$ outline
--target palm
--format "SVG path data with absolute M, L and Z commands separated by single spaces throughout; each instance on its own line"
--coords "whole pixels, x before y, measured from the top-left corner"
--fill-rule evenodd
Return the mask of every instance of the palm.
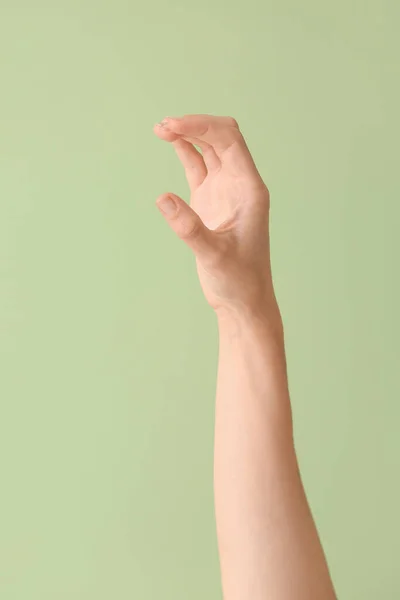
M 221 225 L 232 220 L 235 216 L 240 203 L 240 183 L 230 179 L 222 169 L 216 174 L 212 174 L 208 175 L 200 186 L 191 193 L 190 205 L 209 229 L 214 230 L 218 229 Z
M 226 248 L 223 274 L 218 266 L 208 266 L 201 256 L 197 258 L 197 268 L 200 282 L 208 302 L 215 308 L 227 300 L 238 296 L 237 288 L 238 284 L 246 287 L 246 295 L 254 294 L 253 290 L 258 288 L 261 280 L 260 273 L 269 278 L 269 248 L 266 194 L 264 185 L 257 182 L 253 186 L 243 179 L 232 177 L 222 169 L 217 174 L 207 176 L 201 185 L 191 193 L 190 205 L 205 225 L 224 241 Z

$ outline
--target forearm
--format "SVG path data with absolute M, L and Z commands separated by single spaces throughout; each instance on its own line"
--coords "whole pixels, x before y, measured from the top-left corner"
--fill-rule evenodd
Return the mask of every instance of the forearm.
M 225 600 L 331 600 L 335 597 L 319 538 L 308 505 L 299 474 L 292 433 L 292 419 L 286 371 L 283 331 L 277 306 L 269 315 L 252 313 L 219 317 L 218 322 L 220 340 L 215 433 L 215 499 L 218 539 Z

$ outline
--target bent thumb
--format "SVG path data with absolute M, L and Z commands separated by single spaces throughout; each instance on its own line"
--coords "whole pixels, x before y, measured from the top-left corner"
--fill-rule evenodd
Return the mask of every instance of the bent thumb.
M 214 241 L 212 231 L 208 229 L 194 210 L 183 200 L 178 196 L 174 194 L 164 194 L 157 199 L 157 206 L 170 226 L 181 239 L 194 251 L 196 255 L 203 256 L 213 252 Z

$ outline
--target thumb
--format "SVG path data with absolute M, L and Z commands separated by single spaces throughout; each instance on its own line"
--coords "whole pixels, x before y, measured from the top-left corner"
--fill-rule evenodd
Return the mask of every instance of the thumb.
M 181 239 L 193 250 L 196 255 L 204 257 L 215 252 L 215 242 L 213 232 L 207 228 L 195 211 L 183 200 L 179 196 L 169 193 L 159 197 L 156 202 L 157 206 L 170 226 Z

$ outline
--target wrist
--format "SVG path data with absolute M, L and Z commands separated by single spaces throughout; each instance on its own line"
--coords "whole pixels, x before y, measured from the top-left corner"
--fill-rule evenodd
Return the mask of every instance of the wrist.
M 234 335 L 243 329 L 248 330 L 261 331 L 275 338 L 283 341 L 283 323 L 279 307 L 275 297 L 272 302 L 253 306 L 248 305 L 236 306 L 227 306 L 221 307 L 215 310 L 217 318 L 220 334 L 226 333 L 230 335 Z

